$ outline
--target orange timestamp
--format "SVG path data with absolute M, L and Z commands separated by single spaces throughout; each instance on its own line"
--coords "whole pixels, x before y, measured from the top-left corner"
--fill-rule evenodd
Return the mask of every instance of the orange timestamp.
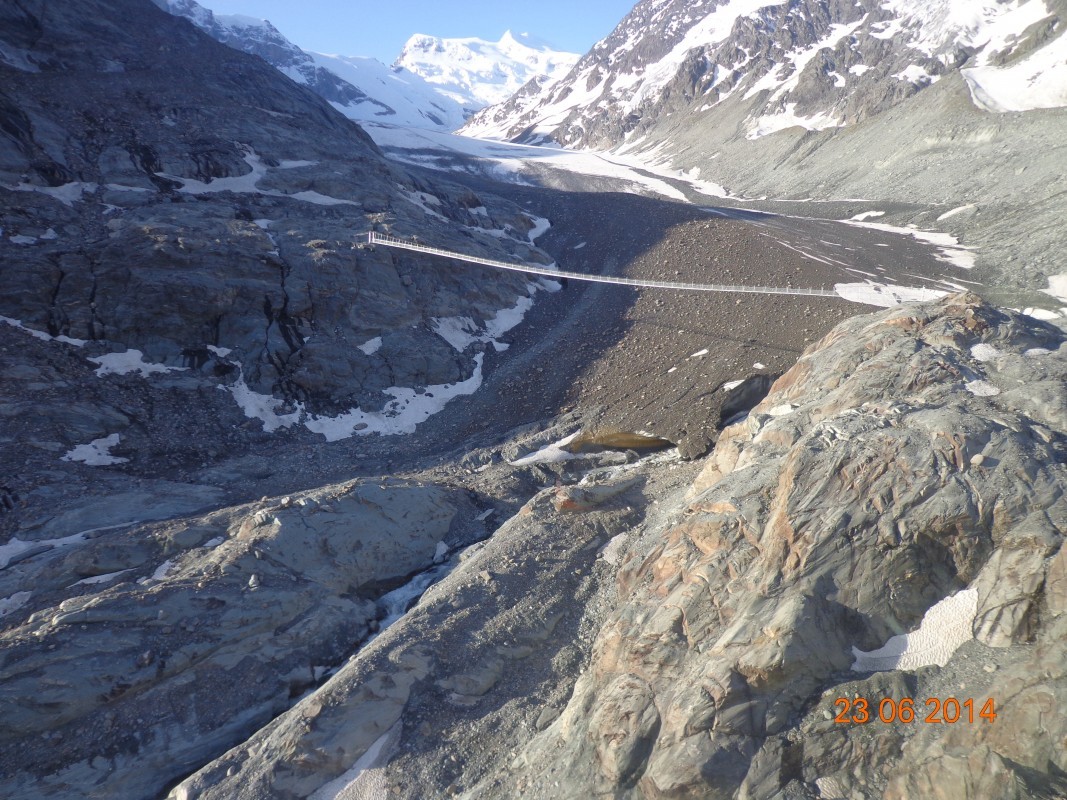
M 895 722 L 910 723 L 920 720 L 925 723 L 936 724 L 945 724 L 985 722 L 993 723 L 997 717 L 994 698 L 987 698 L 983 701 L 970 698 L 961 700 L 954 697 L 941 698 L 935 697 L 928 698 L 917 708 L 915 699 L 907 697 L 899 700 L 884 698 L 877 702 L 861 697 L 848 698 L 841 697 L 834 699 L 834 705 L 838 712 L 834 719 L 835 724 L 864 724 L 878 722 L 887 724 Z

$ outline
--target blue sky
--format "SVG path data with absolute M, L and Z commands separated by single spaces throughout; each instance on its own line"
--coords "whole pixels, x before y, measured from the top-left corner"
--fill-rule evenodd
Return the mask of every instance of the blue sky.
M 597 41 L 607 35 L 635 4 L 636 0 L 535 0 L 512 2 L 504 0 L 316 0 L 198 0 L 202 5 L 219 14 L 241 14 L 270 20 L 286 37 L 304 49 L 345 55 L 372 56 L 389 64 L 395 59 L 406 40 L 415 32 L 450 38 L 475 36 L 496 41 L 506 29 L 528 33 L 549 43 L 557 49 L 584 53 Z

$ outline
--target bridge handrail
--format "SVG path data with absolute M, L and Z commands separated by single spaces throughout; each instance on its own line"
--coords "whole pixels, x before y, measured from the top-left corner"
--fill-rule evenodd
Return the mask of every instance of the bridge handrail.
M 473 256 L 417 243 L 396 237 L 372 231 L 368 233 L 368 244 L 376 244 L 430 254 L 505 270 L 575 280 L 637 287 L 687 291 L 796 295 L 828 297 L 840 297 L 835 291 L 817 288 L 776 287 L 764 286 L 704 284 L 662 281 L 594 275 L 565 271 L 538 265 L 513 263 Z

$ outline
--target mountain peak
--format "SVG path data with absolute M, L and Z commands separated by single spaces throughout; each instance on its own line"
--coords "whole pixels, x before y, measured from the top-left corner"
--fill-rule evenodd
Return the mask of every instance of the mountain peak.
M 472 111 L 505 100 L 533 78 L 540 76 L 560 77 L 579 59 L 578 54 L 557 51 L 526 33 L 516 34 L 508 28 L 496 43 L 475 37 L 461 38 L 445 38 L 416 34 L 409 38 L 394 65 L 403 67 L 437 86 L 440 92 Z
M 410 36 L 402 48 L 401 55 L 397 60 L 398 61 L 403 57 L 404 53 L 411 51 L 432 51 L 442 46 L 442 39 L 431 35 L 420 33 L 415 33 Z
M 538 50 L 554 50 L 551 44 L 544 40 L 528 32 L 514 33 L 510 28 L 504 32 L 498 44 L 504 45 L 507 43 L 522 47 Z
M 309 86 L 352 119 L 453 130 L 463 124 L 466 117 L 485 106 L 502 102 L 534 78 L 545 76 L 552 79 L 562 77 L 579 58 L 578 54 L 559 52 L 527 33 L 516 34 L 508 28 L 496 43 L 478 38 L 444 38 L 417 32 L 409 37 L 391 68 L 373 59 L 308 53 L 284 37 L 269 21 L 243 15 L 216 15 L 193 0 L 152 0 L 169 13 L 185 17 L 218 40 L 234 48 L 260 56 L 299 83 Z

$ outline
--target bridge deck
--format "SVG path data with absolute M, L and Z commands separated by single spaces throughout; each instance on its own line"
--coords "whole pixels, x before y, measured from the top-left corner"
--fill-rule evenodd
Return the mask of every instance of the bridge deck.
M 368 243 L 434 255 L 498 269 L 572 280 L 621 285 L 636 287 L 686 291 L 816 296 L 841 298 L 838 293 L 829 289 L 709 284 L 661 281 L 594 275 L 559 270 L 541 265 L 518 264 L 473 256 L 429 246 L 372 231 L 368 235 Z

